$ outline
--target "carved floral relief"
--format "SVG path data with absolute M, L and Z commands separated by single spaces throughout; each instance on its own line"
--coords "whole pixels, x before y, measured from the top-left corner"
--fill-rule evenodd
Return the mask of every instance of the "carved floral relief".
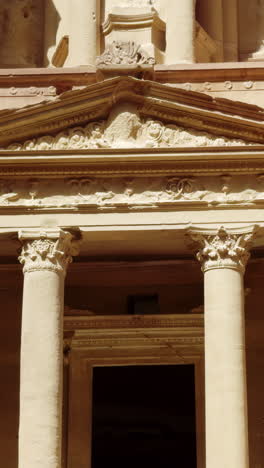
M 222 207 L 251 207 L 264 206 L 264 175 L 237 176 L 224 175 L 220 176 L 206 176 L 196 177 L 192 176 L 144 177 L 76 177 L 64 179 L 21 179 L 13 180 L 12 184 L 6 179 L 0 180 L 0 209 L 14 209 L 23 211 L 34 210 L 49 210 L 60 209 L 88 211 L 114 209 L 119 210 L 170 209 L 200 207 L 204 209 Z
M 100 121 L 90 123 L 84 127 L 75 127 L 62 132 L 54 136 L 49 135 L 19 143 L 14 143 L 3 149 L 14 151 L 22 150 L 27 151 L 68 150 L 111 148 L 162 148 L 185 147 L 230 146 L 250 145 L 251 144 L 239 139 L 229 139 L 204 132 L 199 132 L 192 129 L 188 129 L 174 125 L 166 125 L 160 121 L 156 120 L 140 118 L 137 114 L 129 112 L 122 112 L 113 121 Z

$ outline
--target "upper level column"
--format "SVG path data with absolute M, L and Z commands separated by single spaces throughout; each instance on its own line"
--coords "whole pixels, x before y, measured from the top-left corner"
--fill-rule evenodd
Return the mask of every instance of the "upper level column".
M 61 468 L 62 373 L 63 365 L 63 321 L 64 299 L 64 280 L 67 268 L 72 259 L 72 255 L 76 253 L 76 247 L 73 243 L 72 235 L 59 229 L 39 231 L 33 230 L 19 232 L 19 237 L 23 244 L 22 251 L 19 260 L 23 264 L 24 280 L 21 344 L 20 399 L 19 450 L 19 468 Z
M 166 4 L 166 60 L 165 58 L 166 64 L 187 63 L 191 63 L 195 62 L 195 6 L 196 0 L 169 0 Z
M 216 468 L 230 467 L 235 468 L 249 468 L 248 450 L 247 387 L 246 382 L 244 306 L 244 293 L 243 278 L 245 267 L 250 255 L 248 250 L 254 234 L 254 228 L 249 228 L 233 233 L 222 227 L 214 233 L 191 231 L 191 237 L 199 246 L 197 257 L 201 263 L 204 274 L 205 339 L 205 384 L 206 406 L 206 466 Z
M 99 21 L 100 12 L 98 10 L 99 1 L 95 0 L 73 0 L 69 1 L 71 9 L 70 12 L 71 18 L 70 23 L 69 46 L 69 53 L 65 66 L 72 67 L 86 65 L 94 65 L 96 57 L 98 54 L 98 48 L 100 32 Z

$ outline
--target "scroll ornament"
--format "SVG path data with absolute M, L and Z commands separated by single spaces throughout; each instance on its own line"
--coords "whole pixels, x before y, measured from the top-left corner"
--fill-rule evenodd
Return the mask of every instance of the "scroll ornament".
M 50 135 L 40 137 L 20 143 L 14 143 L 10 145 L 5 149 L 12 151 L 33 151 L 98 149 L 117 148 L 158 148 L 191 147 L 226 146 L 233 146 L 252 145 L 242 140 L 230 139 L 191 129 L 184 128 L 173 124 L 167 125 L 158 120 L 146 119 L 141 118 L 136 115 L 129 112 L 123 112 L 112 122 L 104 121 L 92 122 L 84 127 L 77 127 L 63 131 L 54 136 Z

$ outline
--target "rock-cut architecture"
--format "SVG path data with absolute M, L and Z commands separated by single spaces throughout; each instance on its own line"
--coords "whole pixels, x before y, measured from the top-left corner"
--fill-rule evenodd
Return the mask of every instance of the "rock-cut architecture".
M 258 0 L 11 0 L 0 2 L 0 250 L 1 354 L 0 428 L 1 466 L 5 468 L 103 468 L 107 466 L 167 468 L 175 465 L 188 468 L 264 468 L 264 173 L 264 1 Z

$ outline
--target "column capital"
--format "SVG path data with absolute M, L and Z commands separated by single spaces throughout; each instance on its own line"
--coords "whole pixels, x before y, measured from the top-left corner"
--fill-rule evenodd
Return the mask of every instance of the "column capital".
M 235 230 L 229 230 L 222 226 L 215 230 L 206 230 L 195 228 L 188 229 L 188 234 L 198 251 L 195 255 L 200 262 L 202 267 L 202 271 L 205 272 L 211 269 L 218 269 L 225 268 L 234 269 L 244 273 L 246 265 L 250 257 L 249 249 L 256 234 L 257 226 L 253 225 Z
M 19 231 L 18 237 L 22 244 L 22 249 L 18 259 L 23 266 L 23 272 L 42 271 L 46 270 L 51 271 L 65 275 L 69 264 L 72 260 L 72 256 L 78 254 L 78 243 L 70 232 L 59 229 L 31 229 Z

